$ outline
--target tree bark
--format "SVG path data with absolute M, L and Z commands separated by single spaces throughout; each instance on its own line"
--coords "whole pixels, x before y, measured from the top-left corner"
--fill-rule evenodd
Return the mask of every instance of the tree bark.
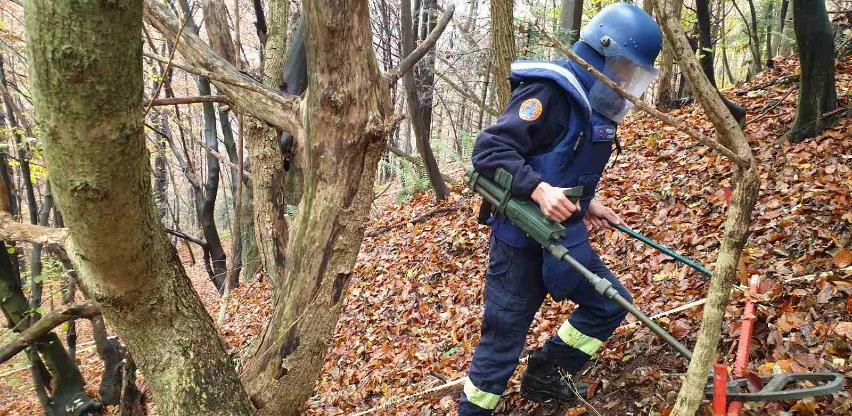
M 772 30 L 773 24 L 774 2 L 767 2 L 765 6 L 764 25 L 765 23 L 765 47 L 764 51 L 765 67 L 772 68 L 774 64 L 773 61 Z
M 222 245 L 215 219 L 215 207 L 218 194 L 220 175 L 220 166 L 218 158 L 205 151 L 206 161 L 206 177 L 202 186 L 193 186 L 192 188 L 196 204 L 196 213 L 201 230 L 210 251 L 213 274 L 212 279 L 220 294 L 224 292 L 225 281 L 227 277 L 227 263 L 225 251 Z M 202 107 L 204 124 L 203 135 L 205 145 L 218 153 L 217 116 L 212 102 L 203 102 Z M 216 35 L 216 39 L 211 38 L 211 42 L 216 43 L 218 48 L 226 41 L 219 39 L 227 28 L 227 24 L 218 21 L 227 19 L 215 12 L 215 5 L 209 4 L 214 8 L 214 12 L 205 12 L 205 18 L 209 16 L 213 19 L 215 27 L 217 23 L 226 25 L 224 29 L 218 27 L 211 31 Z M 199 28 L 190 15 L 191 10 L 187 0 L 180 0 L 180 5 L 183 10 L 187 20 L 185 30 L 198 36 Z M 200 95 L 212 95 L 210 80 L 200 76 L 194 78 Z M 233 44 L 230 49 L 226 48 L 222 52 L 233 52 Z M 232 63 L 233 55 L 230 59 L 224 58 Z M 223 9 L 224 4 L 220 3 Z
M 388 86 L 417 61 L 408 56 L 384 77 L 380 74 L 373 50 L 367 1 L 345 3 L 313 0 L 305 3 L 307 30 L 308 95 L 301 103 L 288 94 L 280 94 L 273 101 L 282 105 L 277 112 L 287 113 L 302 104 L 305 114 L 295 114 L 292 119 L 278 120 L 265 108 L 245 109 L 249 113 L 292 134 L 297 145 L 295 156 L 303 161 L 304 191 L 291 231 L 286 221 L 286 206 L 275 206 L 265 212 L 285 220 L 280 223 L 256 221 L 277 227 L 280 233 L 271 240 L 277 251 L 263 258 L 275 292 L 273 315 L 259 342 L 259 348 L 244 368 L 245 379 L 254 403 L 265 414 L 296 414 L 311 392 L 335 324 L 342 308 L 341 300 L 359 248 L 372 197 L 372 188 L 377 162 L 384 148 L 387 134 L 394 129 L 399 120 L 393 113 Z M 213 80 L 223 85 L 222 91 L 239 106 L 243 103 L 258 105 L 257 96 L 246 96 L 228 84 L 235 77 L 230 66 L 208 52 L 208 48 L 194 36 L 184 33 L 177 47 L 193 65 L 202 67 Z M 281 183 L 260 167 L 258 155 L 252 150 L 261 150 L 272 168 L 282 160 L 276 136 L 261 143 L 247 143 L 252 157 L 252 180 L 255 185 L 255 200 L 271 196 L 259 182 L 277 186 Z M 168 36 L 175 37 L 179 27 L 174 17 L 155 0 L 146 0 L 146 18 Z M 279 79 L 280 72 L 268 69 L 273 27 L 271 23 L 263 74 L 266 85 Z M 238 87 L 266 97 L 270 88 L 247 83 Z M 433 33 L 413 54 L 421 57 L 437 37 Z M 453 10 L 451 5 L 435 30 L 444 28 Z M 255 204 L 258 220 L 262 210 Z
M 490 0 L 491 16 L 491 38 L 494 61 L 492 68 L 494 72 L 493 83 L 497 97 L 496 107 L 503 109 L 507 105 L 511 92 L 510 85 L 507 79 L 510 73 L 511 64 L 516 58 L 516 52 L 514 36 L 513 13 L 513 0 Z
M 581 26 L 583 6 L 583 0 L 562 0 L 558 24 L 559 29 L 558 34 L 560 41 L 568 45 L 572 44 L 579 39 L 579 33 Z
M 740 158 L 748 162 L 744 168 L 735 163 L 732 180 L 733 191 L 730 205 L 726 211 L 724 231 L 702 318 L 701 326 L 688 371 L 671 414 L 675 416 L 693 416 L 703 400 L 708 371 L 717 354 L 725 311 L 732 286 L 735 281 L 738 262 L 747 238 L 751 215 L 760 187 L 756 161 L 744 133 L 725 106 L 718 93 L 703 73 L 699 64 L 693 55 L 687 39 L 680 29 L 679 22 L 671 8 L 655 0 L 655 10 L 672 50 L 688 79 L 696 97 L 701 103 L 715 127 L 720 141 Z
M 779 40 L 775 42 L 777 49 L 775 56 L 788 56 L 792 51 L 793 41 L 795 38 L 793 27 L 793 19 L 792 14 L 789 9 L 789 0 L 783 0 L 782 5 L 782 11 L 780 16 L 778 33 L 779 37 Z
M 244 129 L 245 141 L 252 163 L 252 185 L 251 189 L 254 213 L 254 229 L 259 255 L 269 280 L 274 299 L 278 296 L 284 276 L 284 265 L 288 230 L 287 217 L 287 200 L 290 196 L 285 194 L 285 163 L 280 144 L 280 132 L 266 124 L 263 120 L 247 119 Z M 264 58 L 262 65 L 262 81 L 265 86 L 276 89 L 282 89 L 282 75 L 284 68 L 289 4 L 288 0 L 270 0 L 267 21 L 267 37 Z M 248 259 L 243 263 L 248 264 Z
M 661 109 L 669 108 L 676 99 L 675 94 L 677 90 L 674 86 L 674 61 L 671 49 L 668 42 L 664 42 L 660 59 L 660 75 L 657 81 L 657 88 L 655 96 L 657 107 Z M 676 19 L 679 23 L 684 0 L 672 0 L 671 8 Z
M 709 0 L 696 0 L 696 14 L 699 37 L 699 46 L 698 51 L 700 64 L 703 72 L 712 86 L 718 90 L 715 79 L 714 61 L 715 47 L 711 34 L 711 17 L 710 4 Z M 719 95 L 725 106 L 731 113 L 738 123 L 742 122 L 746 115 L 746 109 L 738 104 L 728 99 L 723 95 Z
M 237 45 L 231 35 L 227 10 L 224 2 L 213 0 L 204 0 L 204 8 L 205 26 L 211 46 L 214 52 L 226 60 L 234 64 L 238 69 L 242 68 Z M 239 197 L 242 192 L 240 188 L 240 180 L 241 176 L 238 169 L 229 169 L 231 194 L 234 195 L 232 204 L 236 218 L 232 222 L 232 236 L 231 271 L 227 277 L 231 288 L 237 287 L 239 283 L 239 277 L 242 266 L 242 228 L 244 215 L 253 216 L 249 207 L 243 206 Z M 228 107 L 220 106 L 218 115 L 222 134 L 222 141 L 226 148 L 230 162 L 235 165 L 239 164 L 238 149 L 235 142 L 232 126 L 230 120 L 230 111 Z M 235 25 L 239 23 L 235 18 Z M 244 137 L 240 137 L 241 142 Z
M 829 123 L 831 119 L 823 115 L 837 108 L 837 98 L 834 67 L 834 40 L 824 1 L 816 0 L 793 0 L 794 29 L 800 58 L 800 77 L 796 117 L 789 137 L 791 141 L 796 142 L 818 135 Z
M 432 114 L 434 87 L 434 72 L 435 56 L 434 52 L 430 52 L 410 71 L 403 77 L 410 124 L 414 132 L 416 147 L 423 161 L 423 165 L 436 196 L 439 200 L 447 197 L 450 192 L 442 177 L 433 152 L 430 146 Z M 424 0 L 421 4 L 421 10 L 415 10 L 416 14 L 413 18 L 410 0 L 401 0 L 400 32 L 402 45 L 402 53 L 406 56 L 412 53 L 414 49 L 414 39 L 424 40 L 426 31 L 416 32 L 417 24 L 412 27 L 412 23 L 418 23 L 430 31 L 434 29 L 437 19 L 437 0 Z
M 360 246 L 365 221 L 373 195 L 372 188 L 377 162 L 384 148 L 385 137 L 389 130 L 386 120 L 392 113 L 389 91 L 379 72 L 373 50 L 367 1 L 359 1 L 343 7 L 335 2 L 307 1 L 305 7 L 307 30 L 308 89 L 306 119 L 304 142 L 304 192 L 291 233 L 281 296 L 276 298 L 272 319 L 265 331 L 258 350 L 246 366 L 249 390 L 261 414 L 298 414 L 304 401 L 310 396 L 331 336 L 342 306 L 341 300 Z M 349 39 L 345 44 L 338 41 L 342 38 Z
M 34 105 L 45 140 L 45 156 L 55 197 L 68 227 L 68 252 L 79 273 L 82 290 L 98 303 L 104 315 L 134 354 L 163 414 L 239 415 L 252 413 L 251 406 L 226 353 L 225 348 L 159 222 L 150 189 L 151 183 L 142 121 L 142 1 L 68 3 L 43 0 L 26 1 L 25 16 Z

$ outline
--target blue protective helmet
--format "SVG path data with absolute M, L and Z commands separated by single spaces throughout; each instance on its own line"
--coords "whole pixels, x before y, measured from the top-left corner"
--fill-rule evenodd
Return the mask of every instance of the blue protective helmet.
M 647 89 L 657 72 L 653 64 L 661 49 L 662 35 L 660 28 L 650 15 L 632 3 L 616 3 L 602 9 L 580 30 L 580 41 L 590 47 L 602 57 L 604 61 L 602 72 L 620 87 L 634 96 L 639 96 Z M 620 121 L 632 107 L 631 103 L 623 99 L 603 83 L 597 82 L 589 89 L 589 102 L 594 110 L 616 122 Z
M 602 55 L 608 57 L 618 55 L 627 57 L 636 63 L 646 68 L 652 68 L 662 46 L 662 32 L 654 19 L 633 3 L 615 3 L 604 8 L 591 19 L 580 31 L 580 39 L 586 43 Z

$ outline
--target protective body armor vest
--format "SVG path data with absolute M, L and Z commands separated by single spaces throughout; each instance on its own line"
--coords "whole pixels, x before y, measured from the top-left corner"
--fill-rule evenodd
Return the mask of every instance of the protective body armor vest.
M 575 213 L 563 224 L 566 228 L 566 236 L 561 242 L 567 249 L 588 240 L 587 230 L 582 219 L 595 193 L 596 188 L 612 152 L 612 147 L 616 132 L 616 124 L 605 117 L 591 110 L 585 90 L 567 61 L 542 62 L 528 61 L 519 61 L 512 64 L 512 70 L 509 78 L 513 88 L 524 82 L 534 82 L 544 79 L 553 81 L 561 87 L 569 98 L 570 108 L 565 114 L 569 119 L 567 131 L 546 150 L 528 157 L 526 162 L 548 183 L 554 186 L 563 188 L 583 186 L 584 192 L 580 200 L 581 211 Z M 503 217 L 493 216 L 488 222 L 496 238 L 520 248 L 535 246 L 537 243 Z

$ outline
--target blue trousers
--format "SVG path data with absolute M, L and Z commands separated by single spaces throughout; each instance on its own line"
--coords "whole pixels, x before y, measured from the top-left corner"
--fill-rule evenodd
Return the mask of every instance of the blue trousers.
M 480 342 L 475 351 L 459 406 L 459 416 L 491 414 L 517 366 L 533 318 L 548 292 L 557 300 L 569 299 L 578 305 L 556 335 L 547 340 L 542 351 L 565 371 L 576 373 L 588 362 L 595 352 L 622 322 L 626 313 L 618 304 L 599 295 L 580 274 L 572 270 L 564 270 L 563 287 L 547 287 L 542 277 L 543 256 L 551 256 L 540 247 L 517 248 L 491 236 L 490 263 L 486 272 L 485 303 Z M 587 241 L 569 248 L 571 255 L 594 273 L 612 282 L 615 289 L 628 300 L 632 301 L 630 294 L 602 262 Z

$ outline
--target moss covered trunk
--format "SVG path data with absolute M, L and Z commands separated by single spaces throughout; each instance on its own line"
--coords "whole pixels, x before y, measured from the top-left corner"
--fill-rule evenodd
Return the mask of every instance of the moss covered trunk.
M 309 80 L 304 135 L 298 136 L 304 172 L 304 189 L 297 215 L 291 229 L 282 290 L 276 299 L 272 320 L 264 334 L 258 350 L 246 366 L 250 393 L 261 414 L 298 415 L 304 402 L 311 395 L 342 307 L 343 295 L 358 252 L 373 195 L 372 186 L 377 163 L 383 149 L 388 126 L 386 121 L 393 109 L 386 84 L 379 72 L 371 43 L 368 2 L 360 1 L 346 3 L 313 0 L 305 2 L 305 16 L 307 20 L 307 52 Z
M 109 2 L 57 2 L 45 0 L 26 1 L 26 30 L 34 104 L 45 143 L 45 159 L 50 167 L 49 176 L 57 202 L 69 230 L 68 250 L 81 278 L 81 288 L 100 305 L 106 319 L 126 343 L 151 388 L 160 414 L 238 415 L 251 413 L 251 406 L 227 356 L 226 351 L 159 222 L 152 196 L 148 157 L 143 132 L 141 36 L 142 0 L 120 0 Z

